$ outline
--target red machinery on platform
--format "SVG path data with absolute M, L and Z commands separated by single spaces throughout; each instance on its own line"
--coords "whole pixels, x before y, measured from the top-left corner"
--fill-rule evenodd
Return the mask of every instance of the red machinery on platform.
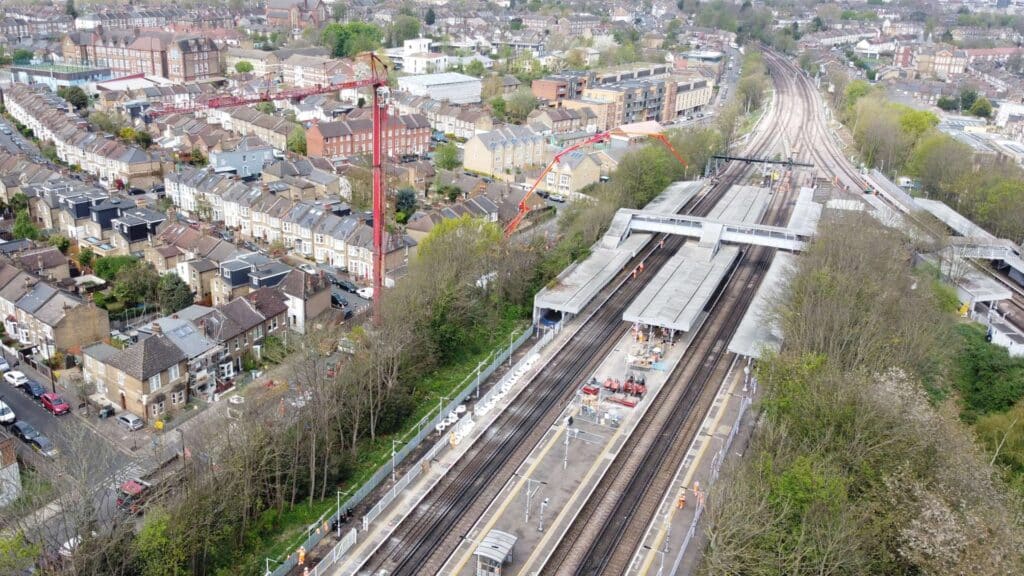
M 385 201 L 383 167 L 383 127 L 386 122 L 386 102 L 388 94 L 388 66 L 373 53 L 368 53 L 359 57 L 369 59 L 369 72 L 365 77 L 354 80 L 309 88 L 273 91 L 268 90 L 256 96 L 246 97 L 226 95 L 211 98 L 203 102 L 180 106 L 172 106 L 149 110 L 149 116 L 154 117 L 167 114 L 196 112 L 201 110 L 239 106 L 268 101 L 292 99 L 297 100 L 313 95 L 366 87 L 373 88 L 372 113 L 373 128 L 372 141 L 373 201 L 373 235 L 374 255 L 373 278 L 373 309 L 375 322 L 380 319 L 380 303 L 382 298 L 384 265 L 383 226 Z
M 556 153 L 551 163 L 547 165 L 533 184 L 527 191 L 519 203 L 517 215 L 506 226 L 504 231 L 506 237 L 511 236 L 530 210 L 528 202 L 546 176 L 564 157 L 573 152 L 591 144 L 607 142 L 614 135 L 618 134 L 627 135 L 631 134 L 620 129 L 597 133 L 583 141 L 565 148 Z M 687 163 L 673 146 L 667 136 L 661 133 L 648 132 L 633 134 L 658 140 L 664 145 L 684 167 L 688 167 Z

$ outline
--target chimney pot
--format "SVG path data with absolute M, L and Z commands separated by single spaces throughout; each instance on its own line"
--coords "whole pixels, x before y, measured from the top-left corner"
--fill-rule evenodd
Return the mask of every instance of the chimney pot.
M 159 323 L 154 322 L 152 326 L 152 331 L 154 335 L 162 335 L 162 328 Z

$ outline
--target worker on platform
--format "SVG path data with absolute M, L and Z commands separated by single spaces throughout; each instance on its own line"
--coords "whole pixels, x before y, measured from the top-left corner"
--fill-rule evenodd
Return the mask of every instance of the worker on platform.
M 681 509 L 685 508 L 686 504 L 686 491 L 684 488 L 677 500 L 677 509 Z
M 305 562 L 306 552 L 305 546 L 301 546 L 298 551 L 298 565 L 302 566 Z

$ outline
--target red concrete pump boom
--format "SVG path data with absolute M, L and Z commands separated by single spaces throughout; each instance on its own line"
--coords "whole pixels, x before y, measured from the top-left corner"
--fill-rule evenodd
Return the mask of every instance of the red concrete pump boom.
M 549 172 L 567 155 L 583 147 L 600 142 L 607 142 L 613 134 L 628 134 L 620 130 L 614 130 L 595 134 L 586 140 L 570 146 L 556 153 L 551 163 L 547 165 L 533 184 L 527 191 L 519 203 L 517 214 L 504 229 L 506 239 L 513 234 L 530 210 L 528 202 L 538 187 L 544 180 Z M 660 141 L 685 168 L 689 166 L 684 159 L 672 145 L 668 137 L 661 133 L 643 133 L 639 134 Z

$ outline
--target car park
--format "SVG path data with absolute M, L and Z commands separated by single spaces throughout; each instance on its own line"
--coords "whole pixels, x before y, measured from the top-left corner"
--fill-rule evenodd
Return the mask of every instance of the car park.
M 32 380 L 28 380 L 22 387 L 25 392 L 35 400 L 41 402 L 42 396 L 46 394 L 45 388 L 40 384 Z
M 6 426 L 12 424 L 16 421 L 16 416 L 13 410 L 4 402 L 0 399 L 0 424 Z
M 25 421 L 17 419 L 11 427 L 11 433 L 26 443 L 33 438 L 40 435 L 40 434 L 32 425 Z
M 128 431 L 133 431 L 138 430 L 144 427 L 144 423 L 141 418 L 134 414 L 129 412 L 124 412 L 116 417 L 116 423 Z
M 40 400 L 43 407 L 54 415 L 61 415 L 70 412 L 70 407 L 64 399 L 60 395 L 53 393 L 45 393 L 41 395 Z
M 28 441 L 29 445 L 36 451 L 49 458 L 53 458 L 58 455 L 58 451 L 56 447 L 50 439 L 44 435 L 39 434 Z
M 24 385 L 28 380 L 24 373 L 17 371 L 10 371 L 3 374 L 3 379 L 13 386 L 18 387 Z

